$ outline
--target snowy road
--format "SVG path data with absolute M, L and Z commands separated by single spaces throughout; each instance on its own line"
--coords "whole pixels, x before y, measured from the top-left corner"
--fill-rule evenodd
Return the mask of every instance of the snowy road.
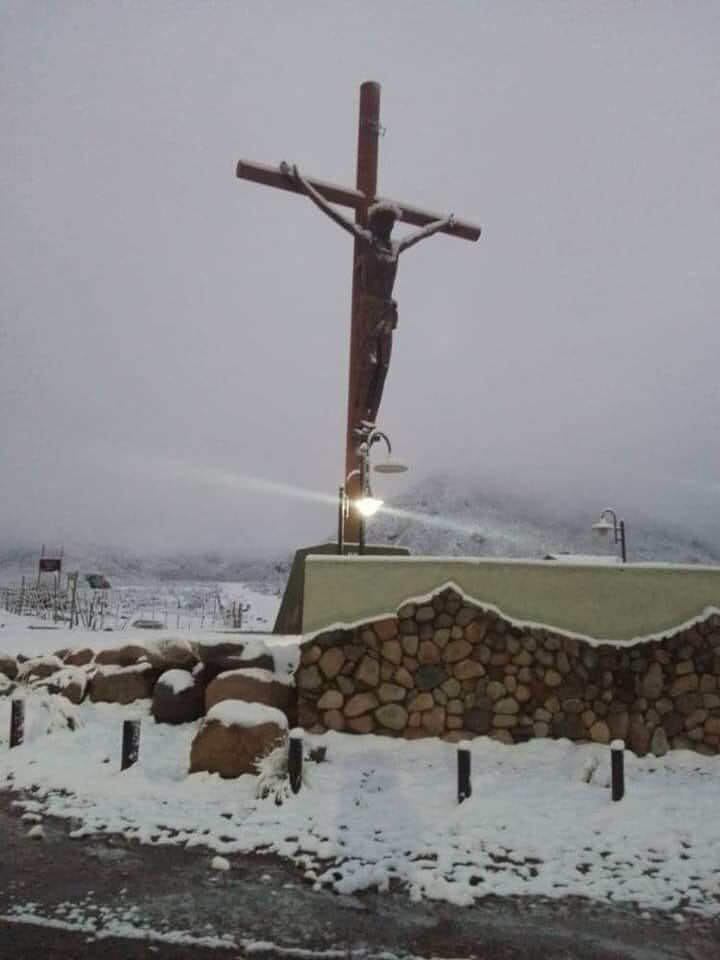
M 212 871 L 208 851 L 170 847 L 152 848 L 109 836 L 70 840 L 63 822 L 45 819 L 46 840 L 39 842 L 26 838 L 27 825 L 7 794 L 0 796 L 0 833 L 4 842 L 4 867 L 0 884 L 0 934 L 3 958 L 10 960 L 41 955 L 50 960 L 71 957 L 133 958 L 278 957 L 311 958 L 384 957 L 468 957 L 519 960 L 706 960 L 719 956 L 720 932 L 717 922 L 695 919 L 682 925 L 665 913 L 652 913 L 641 919 L 632 909 L 573 900 L 551 901 L 526 898 L 487 898 L 466 909 L 443 903 L 411 904 L 403 894 L 340 896 L 304 883 L 300 871 L 274 857 L 235 856 L 230 873 Z

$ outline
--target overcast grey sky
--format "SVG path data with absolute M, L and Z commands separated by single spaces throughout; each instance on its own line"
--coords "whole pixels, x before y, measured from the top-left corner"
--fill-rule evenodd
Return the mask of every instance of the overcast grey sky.
M 0 4 L 2 167 L 0 330 L 0 531 L 5 539 L 60 541 L 68 536 L 156 547 L 218 546 L 243 551 L 287 549 L 323 536 L 334 528 L 333 495 L 342 479 L 352 241 L 304 199 L 235 179 L 237 159 L 297 162 L 309 175 L 353 184 L 358 86 L 369 78 L 382 83 L 380 193 L 482 223 L 478 244 L 438 236 L 404 255 L 395 289 L 401 313 L 380 421 L 418 477 L 441 470 L 539 497 L 668 514 L 702 533 L 719 532 L 720 182 L 720 5 L 715 2 L 453 2 L 308 0 L 304 2 L 36 2 L 5 0 Z M 328 495 L 327 503 L 286 496 L 285 484 Z

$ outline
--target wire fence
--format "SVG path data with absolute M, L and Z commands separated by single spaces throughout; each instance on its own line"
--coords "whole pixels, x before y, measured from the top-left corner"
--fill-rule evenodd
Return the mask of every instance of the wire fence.
M 148 629 L 209 630 L 222 628 L 241 629 L 249 606 L 239 601 L 224 602 L 218 589 L 179 591 L 158 591 L 151 588 L 134 587 L 91 590 L 80 590 L 72 586 L 71 579 L 64 588 L 56 577 L 54 584 L 30 583 L 23 578 L 22 583 L 0 587 L 0 606 L 6 611 L 17 615 L 31 617 L 47 623 L 60 624 L 86 630 L 124 630 L 131 626 Z

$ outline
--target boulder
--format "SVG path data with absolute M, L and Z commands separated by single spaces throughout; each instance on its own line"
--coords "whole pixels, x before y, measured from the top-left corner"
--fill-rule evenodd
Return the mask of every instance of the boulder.
M 231 641 L 212 642 L 208 640 L 197 644 L 195 650 L 198 659 L 204 663 L 212 662 L 220 658 L 229 657 L 241 657 L 246 646 L 245 642 Z
M 153 691 L 152 714 L 157 722 L 175 725 L 195 721 L 205 713 L 205 694 L 206 686 L 202 673 L 192 673 L 186 670 L 172 669 L 163 673 L 158 679 Z
M 283 712 L 292 726 L 296 723 L 297 709 L 297 695 L 295 687 L 288 684 L 278 682 L 273 672 L 255 668 L 244 668 L 221 673 L 209 683 L 205 695 L 206 713 L 217 703 L 228 700 L 236 700 L 261 704 L 278 709 Z
M 67 666 L 65 668 L 40 681 L 35 686 L 41 686 L 50 693 L 61 695 L 74 704 L 80 704 L 85 697 L 88 686 L 88 674 L 79 667 Z
M 94 657 L 94 651 L 88 647 L 70 649 L 64 658 L 65 664 L 78 667 L 83 666 L 91 662 Z
M 14 680 L 16 678 L 18 671 L 18 666 L 15 658 L 9 655 L 0 653 L 0 673 L 10 680 Z
M 187 638 L 179 636 L 172 636 L 147 642 L 147 655 L 152 665 L 161 670 L 166 671 L 177 669 L 191 670 L 198 662 L 198 658 L 190 642 Z
M 158 675 L 156 670 L 148 663 L 123 667 L 116 667 L 110 666 L 99 669 L 91 676 L 89 687 L 89 694 L 91 701 L 128 704 L 138 699 L 150 698 Z
M 26 682 L 47 677 L 63 669 L 64 665 L 63 661 L 52 655 L 48 656 L 30 659 L 23 663 L 17 674 L 17 679 Z
M 136 644 L 127 644 L 122 646 L 99 651 L 95 656 L 95 663 L 104 666 L 128 667 L 136 664 L 143 658 L 149 660 L 147 647 Z
M 250 669 L 255 668 L 272 672 L 276 668 L 272 654 L 260 643 L 256 640 L 248 642 L 226 641 L 212 643 L 206 642 L 197 644 L 195 652 L 199 660 L 204 664 L 211 679 L 222 673 L 242 669 Z
M 205 771 L 218 774 L 224 778 L 232 778 L 257 772 L 256 762 L 287 737 L 287 721 L 285 715 L 275 708 L 264 705 L 239 701 L 223 701 L 214 705 L 203 720 L 191 746 L 190 773 Z

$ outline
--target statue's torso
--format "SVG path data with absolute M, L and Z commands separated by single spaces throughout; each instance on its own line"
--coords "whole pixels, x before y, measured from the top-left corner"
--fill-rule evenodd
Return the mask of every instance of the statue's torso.
M 359 287 L 360 291 L 385 300 L 391 299 L 392 293 L 397 271 L 399 253 L 397 245 L 393 241 L 388 247 L 374 242 L 364 241 L 362 245 L 362 258 L 360 266 Z

